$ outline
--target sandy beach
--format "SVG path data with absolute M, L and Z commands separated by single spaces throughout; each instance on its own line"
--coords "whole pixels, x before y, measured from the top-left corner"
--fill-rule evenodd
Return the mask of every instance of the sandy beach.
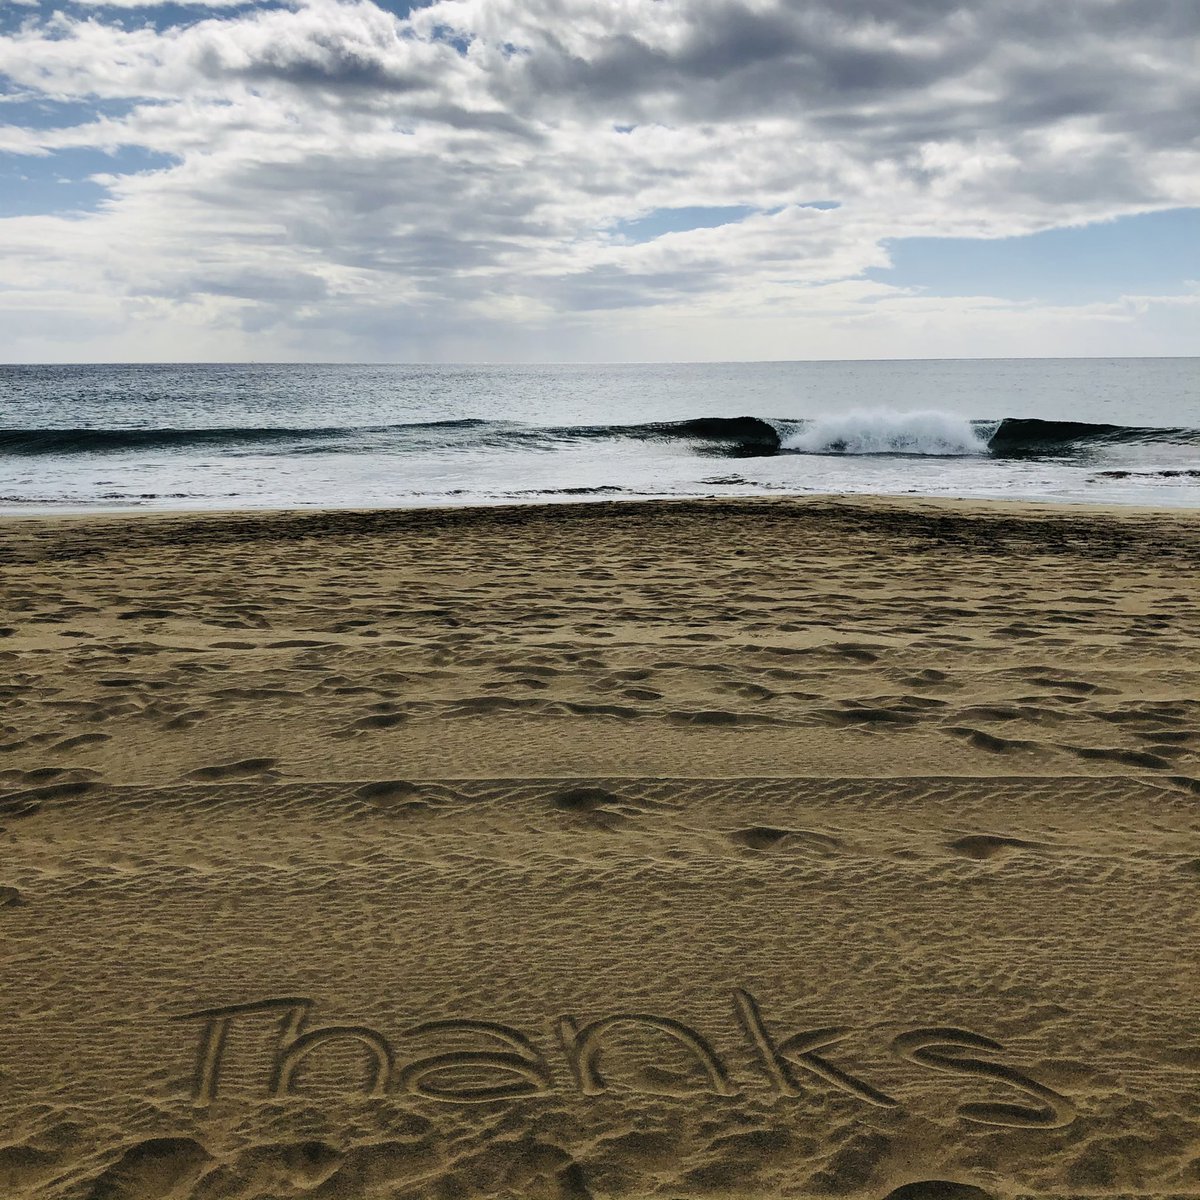
M 799 1197 L 981 1198 L 1200 1195 L 1200 513 L 912 500 L 815 498 L 392 511 L 6 518 L 0 535 L 0 1197 L 151 1200 Z

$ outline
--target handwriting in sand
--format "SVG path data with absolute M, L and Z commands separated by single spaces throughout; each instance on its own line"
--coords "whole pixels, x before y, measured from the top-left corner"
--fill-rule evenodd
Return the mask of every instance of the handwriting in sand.
M 228 1037 L 235 1023 L 256 1015 L 277 1017 L 265 1094 L 274 1098 L 295 1094 L 302 1065 L 308 1057 L 333 1044 L 349 1045 L 360 1052 L 367 1070 L 358 1086 L 373 1096 L 394 1093 L 459 1104 L 513 1100 L 550 1094 L 559 1087 L 550 1060 L 521 1030 L 493 1021 L 452 1019 L 423 1022 L 403 1031 L 406 1038 L 436 1039 L 440 1035 L 455 1046 L 401 1063 L 386 1036 L 365 1025 L 310 1025 L 315 1002 L 303 997 L 275 997 L 251 1002 L 199 1010 L 180 1015 L 175 1020 L 201 1023 L 192 1092 L 195 1105 L 205 1107 L 218 1098 Z M 965 1100 L 956 1106 L 959 1118 L 981 1125 L 1049 1129 L 1070 1125 L 1076 1113 L 1070 1100 L 1005 1062 L 1005 1046 L 989 1037 L 953 1026 L 910 1029 L 889 1038 L 887 1053 L 922 1070 L 1001 1085 L 1020 1097 L 1009 1101 Z M 799 1096 L 814 1088 L 829 1090 L 879 1108 L 899 1108 L 901 1102 L 837 1062 L 838 1046 L 856 1031 L 848 1025 L 801 1030 L 782 1036 L 769 1025 L 755 996 L 739 987 L 729 997 L 740 1034 L 750 1042 L 760 1073 L 753 1086 L 768 1089 L 776 1096 Z M 583 1096 L 600 1096 L 612 1086 L 603 1069 L 604 1050 L 612 1032 L 619 1029 L 676 1043 L 697 1065 L 703 1089 L 722 1097 L 737 1097 L 749 1085 L 735 1081 L 710 1042 L 694 1029 L 670 1017 L 642 1012 L 621 1012 L 582 1023 L 570 1015 L 560 1016 L 553 1025 L 572 1086 Z M 479 1049 L 461 1049 L 464 1039 L 477 1042 Z

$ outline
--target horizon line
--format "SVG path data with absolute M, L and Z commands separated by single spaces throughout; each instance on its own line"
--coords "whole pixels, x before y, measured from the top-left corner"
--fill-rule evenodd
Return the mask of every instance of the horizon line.
M 0 361 L 0 369 L 10 367 L 135 367 L 178 366 L 337 367 L 355 366 L 374 367 L 581 367 L 802 365 L 862 363 L 965 362 L 1171 361 L 1200 360 L 1200 354 L 1134 355 L 1130 354 L 1087 355 L 989 355 L 768 359 L 681 359 L 475 360 L 291 359 L 179 359 L 115 360 L 38 360 Z

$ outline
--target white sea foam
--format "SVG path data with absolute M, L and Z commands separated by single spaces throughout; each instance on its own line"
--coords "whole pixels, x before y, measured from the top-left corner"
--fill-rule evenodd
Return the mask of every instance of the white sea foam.
M 977 434 L 970 420 L 956 414 L 934 411 L 897 411 L 885 409 L 858 409 L 814 418 L 784 439 L 781 449 L 809 453 L 842 453 L 852 455 L 885 454 L 960 456 L 985 454 L 987 450 L 986 440 Z

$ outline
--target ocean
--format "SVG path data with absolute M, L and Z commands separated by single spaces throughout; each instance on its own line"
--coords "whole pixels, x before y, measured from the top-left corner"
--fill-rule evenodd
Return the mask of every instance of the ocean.
M 671 497 L 858 493 L 1174 506 L 1200 506 L 1200 358 L 1120 358 L 587 365 L 0 365 L 0 511 L 19 513 L 127 508 L 198 509 L 413 506 Z

